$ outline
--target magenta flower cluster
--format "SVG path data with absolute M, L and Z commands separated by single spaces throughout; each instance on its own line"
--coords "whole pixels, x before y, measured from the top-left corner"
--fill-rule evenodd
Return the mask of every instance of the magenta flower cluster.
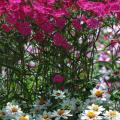
M 36 41 L 43 42 L 44 40 L 46 35 L 51 37 L 52 39 L 53 37 L 53 45 L 59 46 L 63 48 L 68 49 L 70 48 L 70 44 L 67 37 L 60 32 L 66 27 L 66 24 L 70 24 L 71 27 L 72 25 L 74 29 L 78 31 L 82 30 L 82 27 L 81 22 L 83 22 L 87 25 L 89 29 L 94 29 L 102 25 L 102 18 L 115 12 L 119 20 L 120 16 L 120 0 L 110 1 L 112 0 L 103 0 L 102 2 L 96 1 L 98 2 L 94 2 L 87 0 L 38 0 L 1 0 L 0 3 L 0 16 L 4 16 L 6 20 L 2 21 L 1 29 L 2 29 L 7 32 L 14 31 L 19 33 L 24 36 L 32 35 L 33 39 L 38 40 Z M 84 14 L 80 16 L 80 15 L 75 16 L 71 13 L 79 12 L 80 11 L 86 11 L 91 13 L 92 14 L 91 18 L 85 15 Z M 38 30 L 34 30 L 33 27 L 34 25 L 38 27 Z

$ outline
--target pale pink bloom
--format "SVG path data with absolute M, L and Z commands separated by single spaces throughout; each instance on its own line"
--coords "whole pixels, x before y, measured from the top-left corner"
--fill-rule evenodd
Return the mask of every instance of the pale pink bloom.
M 32 61 L 31 60 L 28 64 L 29 67 L 31 68 L 35 68 L 36 67 L 36 63 Z
M 107 62 L 111 60 L 111 59 L 108 54 L 109 53 L 103 52 L 101 53 L 100 54 L 100 55 L 98 59 L 98 61 L 102 61 Z

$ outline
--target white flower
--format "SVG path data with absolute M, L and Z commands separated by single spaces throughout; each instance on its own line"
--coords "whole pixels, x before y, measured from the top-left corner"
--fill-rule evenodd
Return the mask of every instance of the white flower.
M 52 120 L 51 117 L 51 112 L 48 112 L 44 111 L 42 115 L 37 115 L 39 116 L 35 119 L 38 120 Z
M 30 120 L 30 119 L 29 115 L 23 115 L 16 117 L 16 120 Z
M 53 112 L 52 115 L 52 117 L 55 117 L 55 120 L 60 120 L 61 118 L 65 119 L 69 119 L 67 118 L 73 115 L 71 113 L 70 115 L 70 110 L 58 109 L 58 110 Z
M 35 104 L 32 106 L 34 106 L 34 110 L 32 110 L 36 112 L 34 113 L 38 113 L 42 110 L 46 110 L 49 105 L 50 107 L 51 102 L 50 104 L 50 100 L 48 100 L 42 97 L 40 97 L 40 98 L 36 100 Z
M 13 103 L 8 102 L 7 105 L 3 110 L 3 112 L 4 112 L 6 117 L 16 118 L 14 117 L 19 116 L 23 114 L 22 110 L 21 112 L 21 107 L 20 109 L 18 105 L 11 104 Z
M 95 89 L 91 90 L 91 94 L 93 95 L 89 96 L 95 98 L 98 100 L 106 101 L 107 100 L 110 98 L 110 94 L 108 94 L 106 90 L 103 90 L 99 88 L 93 88 Z
M 106 109 L 102 107 L 104 106 L 95 105 L 97 104 L 91 104 L 93 105 L 86 107 L 90 110 L 92 110 L 96 112 L 100 113 Z
M 107 120 L 120 120 L 120 113 L 118 111 L 114 110 L 108 110 L 110 111 L 106 111 L 104 115 Z
M 63 91 L 57 90 L 58 91 L 54 90 L 53 91 L 52 97 L 53 95 L 55 98 L 56 99 L 64 99 L 65 97 L 64 93 L 65 94 Z
M 102 97 L 105 91 L 101 89 L 93 88 L 95 89 L 91 90 L 91 95 L 92 93 L 91 97 Z
M 96 112 L 92 110 L 85 110 L 85 113 L 82 114 L 81 119 L 82 120 L 101 120 L 102 118 L 102 116 L 99 116 L 99 112 Z
M 65 98 L 61 104 L 62 109 L 64 109 L 75 110 L 76 106 L 76 99 L 74 98 L 71 99 L 67 98 L 66 99 Z
M 104 66 L 98 71 L 102 74 L 105 75 L 109 75 L 111 72 L 111 70 L 109 70 Z

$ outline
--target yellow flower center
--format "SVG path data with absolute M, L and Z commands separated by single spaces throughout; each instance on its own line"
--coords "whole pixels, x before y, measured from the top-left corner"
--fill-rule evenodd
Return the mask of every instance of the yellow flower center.
M 88 113 L 87 111 L 87 116 L 90 118 L 94 118 L 95 117 L 95 113 L 93 111 L 89 111 Z
M 59 115 L 63 115 L 65 112 L 66 111 L 62 109 L 58 111 L 58 113 Z
M 98 111 L 99 110 L 99 106 L 97 105 L 93 105 L 92 108 L 94 111 Z
M 19 110 L 15 107 L 13 107 L 11 111 L 14 113 L 18 111 Z
M 98 97 L 102 97 L 102 96 L 104 92 L 101 90 L 97 90 L 95 93 L 96 96 Z
M 21 120 L 28 120 L 28 119 L 26 116 L 22 116 L 18 119 Z
M 47 119 L 50 117 L 46 114 L 45 113 L 42 117 L 42 118 Z
M 115 117 L 116 115 L 116 111 L 110 111 L 109 113 L 110 117 Z

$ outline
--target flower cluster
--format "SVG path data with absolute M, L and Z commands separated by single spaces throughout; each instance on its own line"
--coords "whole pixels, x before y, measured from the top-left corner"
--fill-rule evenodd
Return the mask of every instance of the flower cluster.
M 36 41 L 43 42 L 44 39 L 45 41 L 45 36 L 51 36 L 53 39 L 53 44 L 57 46 L 60 46 L 66 49 L 70 47 L 69 41 L 68 43 L 68 38 L 61 34 L 61 31 L 65 28 L 67 24 L 70 24 L 70 28 L 72 25 L 73 27 L 76 31 L 80 31 L 83 27 L 83 23 L 87 25 L 87 27 L 91 29 L 95 29 L 102 25 L 103 20 L 100 18 L 106 18 L 107 16 L 111 16 L 111 13 L 116 14 L 117 18 L 119 18 L 120 8 L 119 4 L 120 2 L 119 0 L 114 1 L 114 2 L 109 1 L 97 2 L 86 1 L 78 0 L 79 1 L 65 0 L 62 1 L 50 0 L 45 1 L 41 0 L 33 0 L 35 1 L 29 0 L 11 0 L 5 1 L 7 0 L 2 0 L 2 2 L 0 2 L 0 14 L 1 16 L 5 16 L 4 21 L 2 21 L 1 27 L 5 32 L 16 31 L 22 35 L 25 36 L 32 35 L 32 38 L 36 40 Z M 80 16 L 79 12 L 80 12 L 83 11 L 87 12 L 91 14 L 91 18 L 88 17 L 87 14 Z M 74 12 L 75 13 L 77 14 L 75 16 Z M 28 20 L 29 17 L 29 22 Z M 35 25 L 35 30 L 34 28 Z
M 91 94 L 90 99 L 87 99 L 85 103 L 86 105 L 85 104 L 85 109 L 79 116 L 80 120 L 119 120 L 120 118 L 120 112 L 116 110 L 115 109 L 113 104 L 111 100 L 110 99 L 110 95 L 106 86 L 107 86 L 104 82 L 104 86 L 103 83 L 101 83 L 101 85 L 100 83 L 98 88 L 98 85 L 91 91 L 92 95 Z
M 105 107 L 104 109 L 103 106 L 95 105 L 97 104 L 92 104 L 92 105 L 88 107 L 88 109 L 84 111 L 84 112 L 81 116 L 80 120 L 119 120 L 120 118 L 120 112 L 119 112 L 115 110 L 111 110 L 105 111 Z
M 72 116 L 73 116 L 71 112 L 76 109 L 76 102 L 75 98 L 70 99 L 69 96 L 67 99 L 65 94 L 66 93 L 59 90 L 54 90 L 52 94 L 51 95 L 51 99 L 46 99 L 43 97 L 38 98 L 35 102 L 33 106 L 30 111 L 30 114 L 25 114 L 21 109 L 15 102 L 7 103 L 6 107 L 2 109 L 2 111 L 0 113 L 0 118 L 2 118 L 4 120 L 33 120 L 31 119 L 38 120 L 50 120 L 54 119 L 57 120 L 61 120 L 61 118 L 66 119 L 67 119 Z M 48 112 L 49 109 L 53 111 Z M 54 109 L 56 108 L 56 110 L 53 110 Z
M 29 120 L 30 118 L 30 116 L 23 113 L 23 112 L 19 106 L 14 104 L 15 103 L 12 103 L 8 102 L 6 107 L 4 108 L 3 109 L 0 113 L 2 115 L 0 117 L 4 118 L 2 119 L 5 120 Z
M 96 85 L 96 87 L 91 90 L 91 94 L 87 100 L 83 103 L 83 101 L 79 100 L 77 99 L 79 98 L 72 97 L 68 91 L 69 90 L 62 91 L 58 90 L 54 90 L 49 93 L 48 96 L 49 97 L 42 96 L 36 99 L 29 113 L 30 114 L 25 114 L 21 109 L 15 102 L 7 103 L 6 107 L 4 107 L 0 113 L 0 117 L 4 120 L 47 120 L 59 120 L 70 119 L 89 120 L 119 120 L 120 118 L 120 112 L 115 109 L 115 105 L 113 101 L 110 100 L 110 95 L 108 91 L 108 87 L 106 83 L 100 83 Z
M 117 101 L 120 95 L 119 91 L 114 95 L 114 91 L 116 88 L 120 88 L 120 84 L 119 80 L 120 76 L 120 44 L 119 40 L 120 32 L 120 27 L 119 23 L 120 17 L 120 0 L 0 0 L 0 61 L 0 97 L 4 103 L 8 104 L 4 107 L 0 102 L 0 108 L 3 107 L 3 108 L 0 112 L 0 119 L 7 120 L 62 120 L 66 119 L 71 120 L 120 120 L 120 115 L 119 108 L 116 107 Z M 7 102 L 14 99 L 19 103 Z

